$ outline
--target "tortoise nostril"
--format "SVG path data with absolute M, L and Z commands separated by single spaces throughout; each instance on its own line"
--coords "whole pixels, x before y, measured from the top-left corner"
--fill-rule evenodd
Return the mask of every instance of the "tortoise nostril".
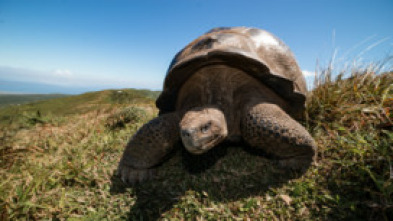
M 186 130 L 182 130 L 181 133 L 183 137 L 190 137 L 191 135 L 191 133 L 190 132 Z

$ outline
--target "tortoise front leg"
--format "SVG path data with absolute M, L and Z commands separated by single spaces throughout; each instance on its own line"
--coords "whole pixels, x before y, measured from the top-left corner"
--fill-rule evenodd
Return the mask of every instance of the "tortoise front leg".
M 137 132 L 130 140 L 125 149 L 118 166 L 117 173 L 125 184 L 131 184 L 138 183 L 153 178 L 155 174 L 155 166 L 162 162 L 169 153 L 173 150 L 175 143 L 179 141 L 180 138 L 179 125 L 180 118 L 178 113 L 174 112 L 157 117 L 141 127 Z
M 302 170 L 308 168 L 314 159 L 317 147 L 314 140 L 304 127 L 292 118 L 276 104 L 264 103 L 253 106 L 245 111 L 241 125 L 242 136 L 247 143 L 253 147 L 259 148 L 279 159 L 279 165 L 282 167 L 295 170 Z

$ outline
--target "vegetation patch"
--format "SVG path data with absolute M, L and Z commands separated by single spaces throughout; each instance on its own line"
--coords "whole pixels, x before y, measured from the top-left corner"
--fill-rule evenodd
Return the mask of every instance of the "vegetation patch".
M 119 128 L 123 128 L 128 124 L 134 124 L 138 122 L 145 121 L 147 118 L 147 114 L 144 109 L 138 107 L 130 106 L 132 107 L 127 107 L 120 110 L 114 113 L 107 117 L 105 125 L 108 128 L 112 130 Z
M 70 95 L 60 94 L 0 94 L 0 108 L 5 107 L 11 105 L 17 105 L 34 102 L 36 101 L 45 100 L 63 97 L 69 96 Z
M 139 90 L 121 89 L 123 90 L 112 90 L 110 96 L 111 101 L 113 102 L 122 104 L 127 103 L 145 103 L 153 99 L 155 100 L 159 95 L 160 93 L 159 91 Z

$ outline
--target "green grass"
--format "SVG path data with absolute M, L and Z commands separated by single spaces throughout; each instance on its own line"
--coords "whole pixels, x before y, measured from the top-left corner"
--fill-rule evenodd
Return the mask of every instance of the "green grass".
M 78 115 L 88 113 L 96 110 L 111 109 L 127 105 L 150 105 L 154 104 L 154 100 L 157 98 L 159 93 L 155 91 L 128 89 L 121 90 L 108 90 L 97 92 L 91 92 L 79 95 L 70 96 L 54 99 L 42 101 L 38 101 L 24 105 L 16 106 L 16 105 L 3 108 L 0 108 L 0 125 L 9 125 L 11 121 L 20 123 L 29 119 L 35 118 L 39 115 L 43 118 L 55 120 L 71 115 Z
M 22 104 L 29 103 L 41 100 L 46 100 L 51 99 L 68 96 L 69 95 L 61 94 L 0 94 L 0 108 L 5 107 L 11 105 L 18 105 Z
M 63 98 L 0 110 L 1 125 L 0 138 L 0 220 L 39 220 L 43 219 L 64 220 L 150 220 L 158 219 L 169 220 L 255 220 L 393 220 L 393 152 L 392 141 L 393 73 L 374 75 L 369 71 L 357 71 L 350 79 L 332 79 L 330 71 L 320 75 L 320 84 L 309 94 L 306 126 L 319 145 L 317 161 L 305 174 L 291 174 L 278 169 L 275 162 L 248 148 L 223 145 L 200 157 L 191 156 L 183 150 L 175 152 L 171 158 L 160 166 L 158 178 L 141 185 L 126 188 L 114 174 L 126 142 L 140 126 L 157 114 L 152 97 L 132 93 L 125 96 L 115 91 L 107 91 Z

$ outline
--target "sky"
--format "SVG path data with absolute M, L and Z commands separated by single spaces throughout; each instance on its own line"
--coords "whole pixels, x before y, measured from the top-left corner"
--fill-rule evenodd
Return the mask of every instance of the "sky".
M 274 1 L 254 0 L 233 1 L 229 0 L 145 0 L 141 1 L 111 0 L 0 0 L 0 93 L 8 92 L 17 93 L 63 93 L 74 94 L 104 89 L 141 88 L 161 90 L 167 69 L 174 55 L 191 41 L 211 29 L 217 27 L 246 26 L 264 29 L 279 37 L 291 48 L 301 68 L 309 81 L 316 69 L 317 60 L 320 67 L 326 66 L 333 56 L 337 66 L 355 62 L 360 63 L 377 62 L 393 54 L 393 0 L 304 0 L 278 0 Z

